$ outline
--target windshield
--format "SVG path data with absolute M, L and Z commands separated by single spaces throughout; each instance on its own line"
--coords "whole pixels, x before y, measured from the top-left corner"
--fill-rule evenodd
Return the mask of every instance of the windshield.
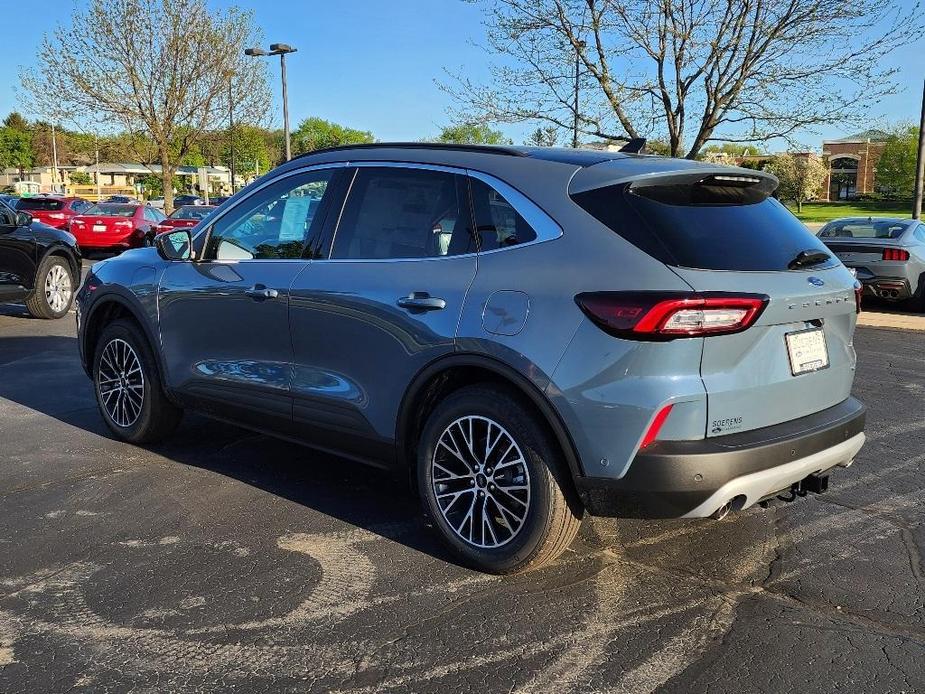
M 93 206 L 83 213 L 85 215 L 124 217 L 133 217 L 138 207 L 137 205 L 120 204 L 112 203 L 100 203 Z
M 50 211 L 61 210 L 64 205 L 63 201 L 52 198 L 21 198 L 16 205 L 17 209 L 22 210 L 29 210 Z
M 872 219 L 849 219 L 830 222 L 821 229 L 817 235 L 821 238 L 853 238 L 876 239 L 896 239 L 902 236 L 911 223 L 911 221 L 891 219 Z
M 213 206 L 183 206 L 174 211 L 170 216 L 171 219 L 183 219 L 200 220 L 207 216 L 214 208 Z

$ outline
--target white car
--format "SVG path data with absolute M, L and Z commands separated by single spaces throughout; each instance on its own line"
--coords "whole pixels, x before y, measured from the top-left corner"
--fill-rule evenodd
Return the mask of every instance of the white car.
M 160 197 L 149 198 L 146 202 L 146 205 L 159 209 L 164 210 L 165 204 L 164 197 L 160 196 Z

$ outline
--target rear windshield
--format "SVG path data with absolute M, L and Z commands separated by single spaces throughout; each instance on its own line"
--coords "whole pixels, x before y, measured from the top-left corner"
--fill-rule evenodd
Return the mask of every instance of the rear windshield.
M 828 223 L 818 233 L 819 238 L 853 238 L 876 239 L 897 239 L 906 231 L 911 222 L 896 220 L 885 220 L 867 219 L 865 220 L 841 220 Z
M 200 220 L 206 217 L 214 209 L 214 206 L 183 206 L 174 211 L 169 217 L 173 219 L 181 219 Z
M 17 209 L 22 210 L 31 210 L 50 211 L 61 210 L 64 205 L 63 201 L 50 198 L 21 198 L 16 205 Z
M 801 251 L 821 251 L 830 255 L 825 246 L 777 200 L 768 198 L 749 204 L 671 204 L 648 198 L 631 191 L 629 185 L 614 185 L 572 195 L 577 203 L 609 228 L 652 256 L 669 265 L 700 269 L 748 271 L 785 271 Z M 838 261 L 834 257 L 822 263 L 812 265 L 813 270 L 837 265 Z
M 99 203 L 91 207 L 82 214 L 86 215 L 107 216 L 128 217 L 132 217 L 139 208 L 137 205 L 110 203 Z

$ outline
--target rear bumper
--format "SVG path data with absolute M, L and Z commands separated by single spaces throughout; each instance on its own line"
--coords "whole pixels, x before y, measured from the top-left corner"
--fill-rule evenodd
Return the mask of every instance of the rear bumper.
M 758 430 L 694 441 L 668 441 L 656 443 L 635 458 L 626 475 L 620 479 L 583 477 L 576 479 L 576 486 L 588 512 L 594 515 L 655 518 L 706 517 L 734 498 L 734 508 L 746 508 L 766 497 L 789 489 L 791 485 L 811 475 L 850 465 L 864 442 L 865 406 L 853 398 L 849 398 L 839 405 L 803 418 Z
M 880 277 L 860 278 L 864 289 L 864 293 L 884 299 L 901 300 L 911 298 L 914 292 L 908 279 L 904 277 Z

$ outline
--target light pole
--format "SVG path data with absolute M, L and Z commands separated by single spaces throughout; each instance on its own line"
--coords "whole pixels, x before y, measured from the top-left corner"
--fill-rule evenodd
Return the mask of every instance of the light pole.
M 918 220 L 921 216 L 923 199 L 923 186 L 925 186 L 925 87 L 923 87 L 923 94 L 920 123 L 917 162 L 914 190 L 913 203 L 913 218 Z
M 298 49 L 283 43 L 275 43 L 270 45 L 270 51 L 268 52 L 260 48 L 249 48 L 245 50 L 245 54 L 252 57 L 272 55 L 280 55 L 281 64 L 282 98 L 283 104 L 284 126 L 286 157 L 287 161 L 291 159 L 290 132 L 288 110 L 288 96 L 287 87 L 286 64 L 285 58 L 287 54 L 296 52 Z
M 578 138 L 579 104 L 580 63 L 581 59 L 580 53 L 586 46 L 586 42 L 582 40 L 578 40 L 575 44 L 575 66 L 574 89 L 574 103 L 572 147 L 577 149 L 579 145 Z
M 230 151 L 230 172 L 231 194 L 235 195 L 235 161 L 234 138 L 233 102 L 232 86 L 233 73 L 229 77 L 228 89 L 229 103 L 229 129 Z

